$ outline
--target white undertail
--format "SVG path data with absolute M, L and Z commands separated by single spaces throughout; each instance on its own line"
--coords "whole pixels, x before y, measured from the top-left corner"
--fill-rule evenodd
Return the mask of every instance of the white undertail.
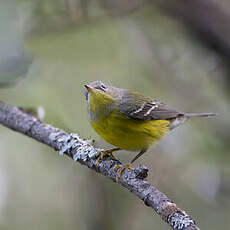
M 179 126 L 189 119 L 189 118 L 194 117 L 204 117 L 215 116 L 218 114 L 214 113 L 186 113 L 184 114 L 180 116 L 179 116 L 171 121 L 170 126 L 170 130 L 171 130 Z

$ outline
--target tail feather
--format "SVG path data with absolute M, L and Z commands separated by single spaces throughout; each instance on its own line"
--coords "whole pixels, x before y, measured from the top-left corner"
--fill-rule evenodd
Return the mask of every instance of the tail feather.
M 189 119 L 189 118 L 194 117 L 204 117 L 215 116 L 218 114 L 214 113 L 186 113 L 182 114 L 182 116 L 178 116 L 177 118 L 171 120 L 170 127 L 169 125 L 170 130 L 171 130 L 179 126 Z
M 204 117 L 215 116 L 218 114 L 214 113 L 185 113 L 184 116 L 189 118 L 192 117 Z

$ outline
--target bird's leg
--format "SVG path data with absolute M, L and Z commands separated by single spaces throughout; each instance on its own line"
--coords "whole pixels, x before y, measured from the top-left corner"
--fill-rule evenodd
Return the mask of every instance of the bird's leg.
M 142 149 L 131 161 L 129 164 L 122 165 L 118 165 L 114 166 L 114 169 L 118 168 L 116 179 L 117 183 L 120 178 L 122 173 L 126 168 L 130 170 L 134 169 L 131 167 L 131 164 L 135 161 L 146 152 L 147 149 Z
M 119 160 L 114 156 L 113 152 L 121 150 L 120 148 L 112 148 L 114 149 L 105 150 L 98 152 L 96 158 L 97 156 L 97 159 L 96 166 L 100 165 L 99 164 L 106 155 L 108 155 L 112 157 L 112 159 L 117 160 Z
M 147 149 L 143 148 L 145 149 L 143 149 L 131 160 L 130 164 L 131 164 L 135 161 L 147 151 Z

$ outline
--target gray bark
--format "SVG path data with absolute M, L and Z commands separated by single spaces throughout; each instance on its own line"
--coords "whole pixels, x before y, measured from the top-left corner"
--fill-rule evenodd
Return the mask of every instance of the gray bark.
M 68 156 L 72 159 L 109 178 L 115 182 L 116 181 L 117 169 L 113 169 L 114 166 L 122 163 L 114 160 L 109 157 L 103 159 L 97 168 L 96 163 L 96 155 L 101 150 L 93 147 L 88 140 L 83 140 L 76 134 L 69 134 L 62 130 L 54 127 L 48 124 L 43 123 L 42 121 L 23 110 L 17 107 L 10 106 L 0 103 L 0 123 L 5 126 L 13 130 L 21 133 L 49 146 L 54 149 L 59 151 L 60 154 L 64 154 Z M 165 195 L 145 180 L 147 176 L 148 170 L 145 166 L 140 166 L 132 170 L 124 170 L 118 183 L 122 186 L 126 188 L 132 193 L 142 200 L 143 200 L 146 205 L 150 207 L 166 222 L 174 229 L 181 230 L 197 230 L 199 229 L 192 218 L 184 211 L 178 208 L 176 204 Z

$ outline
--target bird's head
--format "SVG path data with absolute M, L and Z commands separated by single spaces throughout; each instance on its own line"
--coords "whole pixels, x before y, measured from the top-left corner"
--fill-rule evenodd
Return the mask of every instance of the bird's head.
M 116 102 L 119 97 L 119 90 L 121 89 L 116 88 L 104 83 L 101 81 L 94 81 L 84 86 L 85 87 L 84 92 L 91 113 L 94 112 L 98 112 L 102 113 L 104 110 L 104 112 L 109 111 L 115 107 Z

